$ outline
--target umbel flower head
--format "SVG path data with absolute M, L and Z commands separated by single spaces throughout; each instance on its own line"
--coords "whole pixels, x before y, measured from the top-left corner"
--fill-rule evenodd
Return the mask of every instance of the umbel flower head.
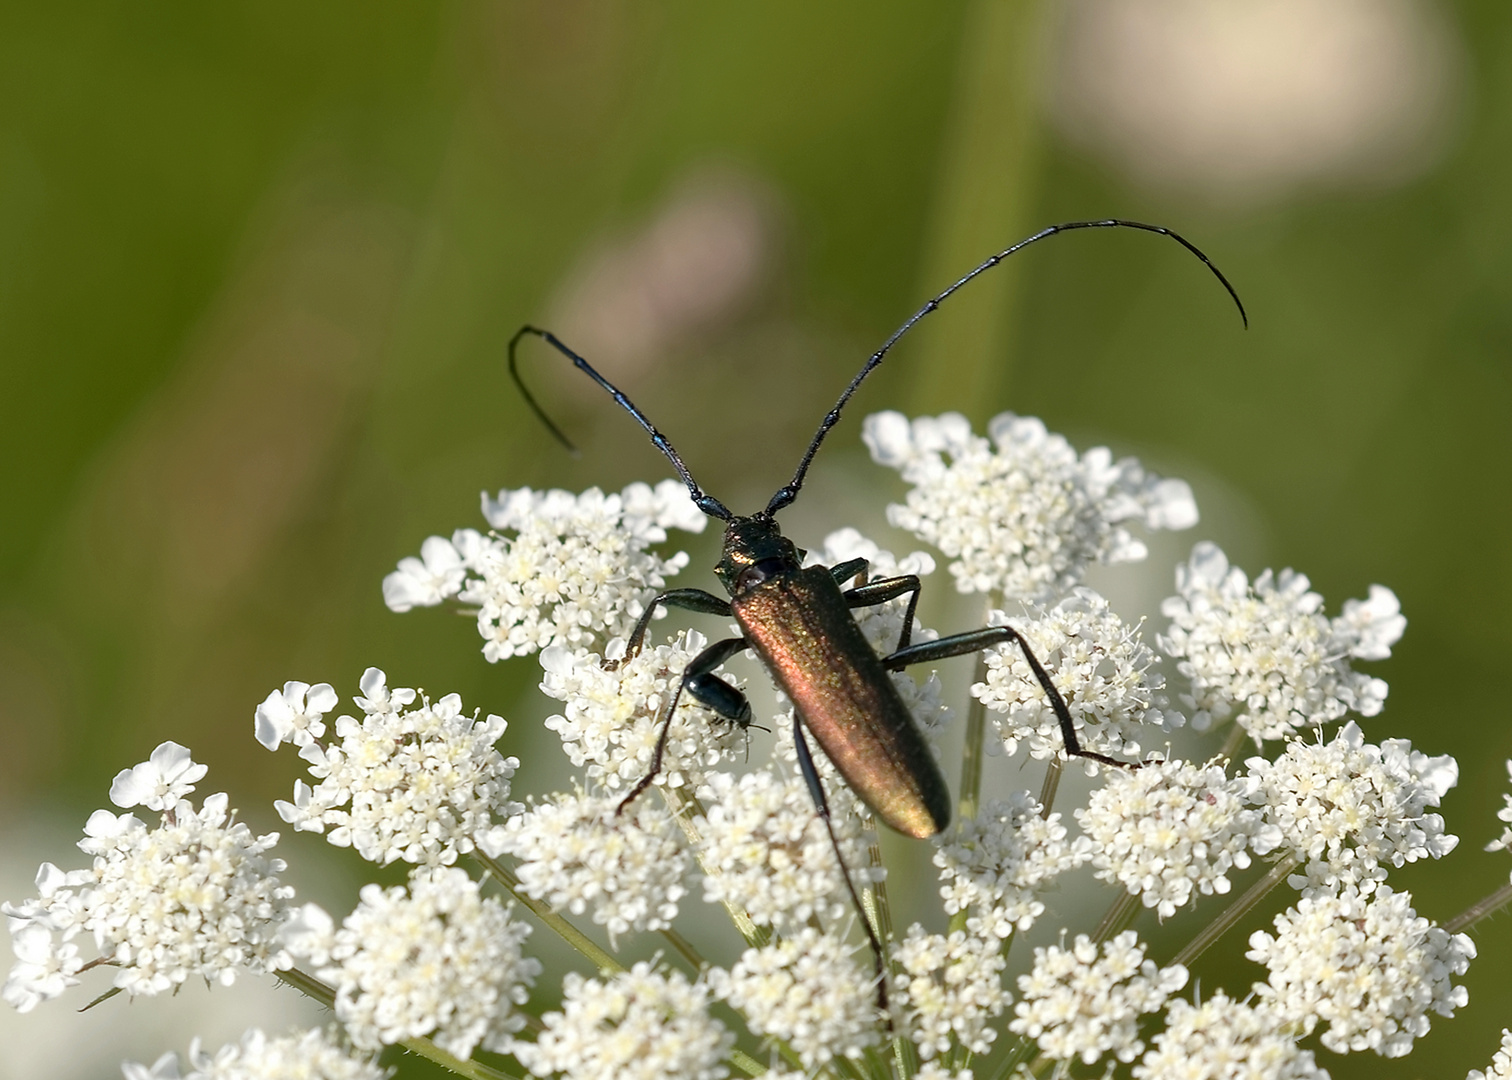
M 226 794 L 211 795 L 197 808 L 188 797 L 207 770 L 191 760 L 188 749 L 171 742 L 160 745 L 148 761 L 119 773 L 111 790 L 112 800 L 125 810 L 140 805 L 158 811 L 152 826 L 131 814 L 97 810 L 90 816 L 78 848 L 94 858 L 91 868 L 67 871 L 45 862 L 37 873 L 38 898 L 0 906 L 9 922 L 17 962 L 3 988 L 4 1000 L 23 1013 L 77 985 L 82 968 L 104 963 L 116 969 L 112 986 L 133 996 L 172 992 L 192 978 L 228 985 L 244 974 L 265 974 L 289 967 L 290 960 L 276 937 L 288 915 L 293 889 L 278 881 L 285 863 L 268 855 L 279 835 L 255 836 L 245 823 L 235 821 Z M 97 956 L 86 957 L 77 942 L 82 936 L 92 937 Z
M 1342 615 L 1330 621 L 1321 614 L 1323 598 L 1310 590 L 1307 577 L 1288 568 L 1277 575 L 1266 569 L 1251 585 L 1243 571 L 1231 566 L 1218 546 L 1205 541 L 1194 548 L 1189 562 L 1177 569 L 1178 596 L 1166 600 L 1161 611 L 1173 621 L 1160 642 L 1166 654 L 1178 660 L 1178 670 L 1190 680 L 1194 725 L 1204 729 L 1210 722 L 1232 718 L 1258 743 L 1286 737 L 1340 718 L 1352 710 L 1368 718 L 1381 712 L 1388 691 L 1385 681 L 1352 670 L 1350 659 L 1375 660 L 1387 658 L 1406 627 L 1396 596 L 1384 586 L 1372 585 L 1368 601 L 1347 601 Z
M 372 863 L 407 868 L 354 891 L 344 919 L 293 901 L 265 837 L 232 820 L 225 795 L 190 801 L 206 770 L 174 743 L 116 777 L 111 799 L 150 818 L 98 811 L 85 830 L 89 869 L 41 868 L 37 898 L 6 906 L 17 960 L 3 989 L 6 1002 L 29 1011 L 105 966 L 116 987 L 137 995 L 270 972 L 326 1003 L 336 1026 L 273 1038 L 256 1031 L 210 1055 L 194 1044 L 187 1063 L 194 1080 L 303 1076 L 372 1080 L 403 1050 L 475 1076 L 652 1080 L 768 1075 L 775 1080 L 959 1080 L 1072 1072 L 1153 1080 L 1322 1079 L 1334 1054 L 1399 1055 L 1465 1003 L 1471 939 L 1418 913 L 1389 879 L 1406 862 L 1449 855 L 1456 843 L 1437 811 L 1458 766 L 1348 721 L 1330 739 L 1315 729 L 1351 710 L 1369 721 L 1384 705 L 1385 685 L 1352 664 L 1385 658 L 1405 626 L 1392 593 L 1379 587 L 1332 620 L 1300 574 L 1246 576 L 1206 544 L 1180 569 L 1162 635 L 1082 583 L 1088 566 L 1146 557 L 1138 531 L 1195 524 L 1190 489 L 1101 450 L 1079 453 L 1036 421 L 1005 414 L 980 438 L 957 416 L 911 421 L 886 413 L 866 424 L 872 451 L 914 486 L 892 519 L 936 547 L 962 590 L 989 592 L 990 623 L 1014 626 L 1047 675 L 1082 745 L 1115 759 L 1090 765 L 1087 795 L 1057 784 L 1066 749 L 1059 713 L 1019 643 L 993 644 L 958 701 L 927 663 L 885 673 L 926 738 L 964 726 L 960 807 L 933 846 L 934 883 L 880 842 L 872 812 L 823 753 L 805 754 L 805 719 L 784 699 L 762 706 L 759 669 L 712 666 L 709 638 L 725 633 L 720 602 L 694 598 L 706 622 L 626 643 L 648 602 L 689 559 L 668 546 L 668 529 L 703 527 L 682 485 L 631 485 L 618 495 L 514 490 L 484 502 L 492 532 L 432 537 L 383 584 L 396 610 L 453 600 L 474 606 L 488 658 L 531 665 L 574 778 L 559 791 L 531 789 L 545 770 L 500 753 L 505 720 L 365 671 L 347 713 L 329 683 L 288 681 L 255 708 L 254 737 L 271 751 L 290 743 L 309 772 L 277 810 L 284 820 Z M 888 657 L 905 637 L 966 670 L 937 633 L 914 617 L 914 577 L 928 590 L 934 555 L 894 555 L 852 528 L 839 528 L 808 552 L 808 566 L 852 565 L 840 588 L 867 645 Z M 1228 928 L 1249 935 L 1249 984 L 1188 987 L 1191 960 Z M 1232 749 L 1184 754 L 1169 737 L 1197 739 L 1184 709 L 1201 719 L 1233 718 L 1262 752 L 1239 765 Z M 584 957 L 577 969 L 549 977 L 531 949 L 552 931 Z M 182 1080 L 178 1058 L 126 1067 L 127 1080 Z M 1270 889 L 1294 890 L 1269 928 L 1253 912 Z M 912 893 L 940 906 L 904 930 L 900 897 Z M 1161 655 L 1175 662 L 1186 696 L 1168 696 Z M 751 690 L 756 720 L 729 705 Z M 1050 942 L 1031 950 L 1018 939 L 1031 929 Z M 1078 914 L 1101 891 L 1105 914 Z
M 384 581 L 384 600 L 395 612 L 439 604 L 452 596 L 475 606 L 486 657 L 493 662 L 556 645 L 589 647 L 615 636 L 625 636 L 642 612 L 648 590 L 658 589 L 688 562 L 683 552 L 664 560 L 646 549 L 665 540 L 667 527 L 701 532 L 707 522 L 679 483 L 666 480 L 655 488 L 633 483 L 618 495 L 606 495 L 594 488 L 578 496 L 562 491 L 538 492 L 525 488 L 482 497 L 483 515 L 494 531 L 485 535 L 469 529 L 424 541 L 420 559 L 407 558 Z
M 889 523 L 913 533 L 955 559 L 949 566 L 960 592 L 984 592 L 1014 599 L 1044 601 L 1063 596 L 1079 585 L 1089 564 L 1138 561 L 1148 550 L 1125 526 L 1135 521 L 1151 529 L 1186 529 L 1197 523 L 1197 508 L 1187 483 L 1151 476 L 1132 457 L 1114 461 L 1108 449 L 1100 446 L 1079 456 L 1064 437 L 1049 433 L 1040 420 L 1003 412 L 988 424 L 989 439 L 974 435 L 966 418 L 954 413 L 910 421 L 900 413 L 884 412 L 866 418 L 862 434 L 875 462 L 897 469 L 912 486 L 904 504 L 889 506 Z

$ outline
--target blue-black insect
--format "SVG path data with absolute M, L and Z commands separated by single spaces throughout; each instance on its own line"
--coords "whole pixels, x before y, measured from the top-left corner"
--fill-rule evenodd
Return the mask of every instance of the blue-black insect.
M 1110 219 L 1052 225 L 992 256 L 920 308 L 871 355 L 820 422 L 791 479 L 756 514 L 736 515 L 698 484 L 671 443 L 620 389 L 549 331 L 524 325 L 508 346 L 509 371 L 526 402 L 557 439 L 571 449 L 572 444 L 532 397 L 517 372 L 517 346 L 526 335 L 543 339 L 601 387 L 641 425 L 678 474 L 699 510 L 725 524 L 722 556 L 714 571 L 729 599 L 695 588 L 672 589 L 654 596 L 627 642 L 627 658 L 639 652 L 655 611 L 660 605 L 735 619 L 742 634 L 710 644 L 688 664 L 665 713 L 650 770 L 621 802 L 621 809 L 642 794 L 660 771 L 671 718 L 684 692 L 725 720 L 746 727 L 753 717 L 745 696 L 714 672 L 741 650 L 754 652 L 795 707 L 794 738 L 799 766 L 839 859 L 840 853 L 827 802 L 803 729 L 813 735 L 845 781 L 886 824 L 912 837 L 927 837 L 942 831 L 951 820 L 949 792 L 940 768 L 888 674 L 915 664 L 936 661 L 1012 642 L 1020 648 L 1058 718 L 1067 753 L 1124 768 L 1132 765 L 1082 748 L 1069 711 L 1053 681 L 1015 628 L 994 626 L 915 644 L 909 638 L 921 585 L 913 574 L 868 581 L 868 560 L 856 559 L 831 567 L 803 567 L 801 551 L 781 533 L 775 516 L 797 498 L 814 457 L 852 395 L 903 335 L 960 288 L 1023 248 L 1054 235 L 1081 229 L 1127 228 L 1169 237 L 1201 260 L 1231 295 L 1247 327 L 1247 316 L 1236 290 L 1204 253 L 1182 236 L 1164 227 L 1128 220 Z M 909 598 L 900 639 L 892 652 L 880 657 L 863 636 L 850 611 L 904 597 Z M 842 873 L 875 955 L 880 1006 L 886 1006 L 882 948 L 842 860 Z

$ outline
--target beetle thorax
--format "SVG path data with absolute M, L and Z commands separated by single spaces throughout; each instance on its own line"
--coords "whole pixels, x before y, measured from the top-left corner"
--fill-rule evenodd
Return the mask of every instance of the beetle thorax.
M 715 569 L 716 575 L 731 596 L 737 596 L 760 582 L 778 574 L 801 569 L 802 560 L 800 550 L 782 534 L 774 519 L 768 516 L 733 517 L 726 527 L 723 554 Z

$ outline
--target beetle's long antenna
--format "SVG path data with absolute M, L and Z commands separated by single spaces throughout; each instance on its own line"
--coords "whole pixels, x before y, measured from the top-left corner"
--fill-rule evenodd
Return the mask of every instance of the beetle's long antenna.
M 570 360 L 604 390 L 641 425 L 650 436 L 652 442 L 667 458 L 686 486 L 693 501 L 702 512 L 721 521 L 730 521 L 733 515 L 720 501 L 704 492 L 694 479 L 675 449 L 666 438 L 625 394 L 593 368 L 585 359 L 567 346 L 551 332 L 526 324 L 518 330 L 508 344 L 508 368 L 512 378 L 527 404 L 541 421 L 564 446 L 575 455 L 576 448 L 539 405 L 520 377 L 517 365 L 517 345 L 525 335 L 532 335 L 540 338 Z
M 812 460 L 830 429 L 839 421 L 842 409 L 867 376 L 881 363 L 888 352 L 919 321 L 936 310 L 942 302 L 969 282 L 1029 245 L 1058 234 L 1081 229 L 1110 228 L 1136 229 L 1169 237 L 1197 257 L 1214 275 L 1234 300 L 1246 328 L 1248 324 L 1247 314 L 1237 292 L 1224 275 L 1200 249 L 1179 234 L 1165 227 L 1124 219 L 1105 219 L 1090 221 L 1076 221 L 1049 226 L 992 256 L 924 305 L 887 339 L 858 372 L 822 421 L 790 482 L 774 494 L 764 513 L 770 515 L 790 504 L 797 496 Z

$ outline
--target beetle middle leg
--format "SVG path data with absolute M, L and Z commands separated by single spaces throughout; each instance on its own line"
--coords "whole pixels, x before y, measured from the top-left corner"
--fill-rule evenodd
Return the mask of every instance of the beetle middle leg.
M 908 666 L 968 654 L 1010 641 L 1017 644 L 1046 695 L 1058 720 L 1067 754 L 1126 769 L 1138 768 L 1140 763 L 1123 761 L 1083 748 L 1076 734 L 1073 719 L 1063 697 L 1021 633 L 1012 627 L 996 626 L 949 636 L 932 641 L 902 646 L 881 660 L 886 669 L 897 672 Z
M 748 645 L 743 636 L 721 640 L 707 647 L 688 663 L 665 711 L 649 771 L 619 803 L 616 814 L 620 813 L 649 787 L 660 772 L 674 714 L 684 692 L 723 719 L 745 728 L 752 722 L 752 713 L 749 703 L 743 693 L 712 672 Z

